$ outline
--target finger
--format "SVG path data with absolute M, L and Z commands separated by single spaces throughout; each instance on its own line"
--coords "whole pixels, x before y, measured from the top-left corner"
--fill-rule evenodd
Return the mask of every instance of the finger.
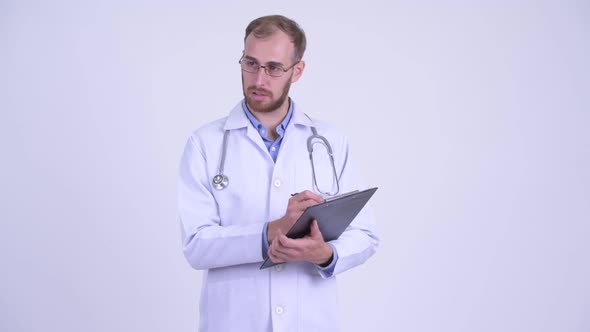
M 270 248 L 268 249 L 271 249 L 273 254 L 276 255 L 286 255 L 291 248 L 290 247 L 292 246 L 291 242 L 292 240 L 287 237 L 283 234 L 279 234 L 271 244 Z
M 299 239 L 291 239 L 285 236 L 276 239 L 273 253 L 276 255 L 279 255 L 284 259 L 288 261 L 297 260 L 304 254 L 307 249 L 309 245 L 309 241 L 305 238 Z
M 289 199 L 289 201 L 296 202 L 306 201 L 310 200 L 314 202 L 316 203 L 314 204 L 320 203 L 324 201 L 323 197 L 311 191 L 307 190 L 304 191 L 293 196 Z
M 293 253 L 291 249 L 287 249 L 278 245 L 273 246 L 275 247 L 270 248 L 268 254 L 272 261 L 276 263 L 281 262 L 286 262 L 294 260 L 296 253 Z
M 306 260 L 306 258 L 310 253 L 313 248 L 317 248 L 319 243 L 324 243 L 324 241 L 316 221 L 314 232 L 314 237 L 309 234 L 302 238 L 298 239 L 291 239 L 283 235 L 276 238 L 271 245 L 271 260 L 283 262 L 288 262 Z
M 297 252 L 297 251 L 285 248 L 277 248 L 272 254 L 274 258 L 273 263 L 276 259 L 276 261 L 287 262 L 299 260 L 301 259 L 301 253 Z
M 285 235 L 282 234 L 282 235 L 277 238 L 278 245 L 282 248 L 292 249 L 299 248 L 298 242 L 297 239 L 293 239 L 289 238 Z
M 275 240 L 271 245 L 268 250 L 267 253 L 272 262 L 277 263 L 284 262 L 283 258 L 282 260 L 282 255 L 277 247 L 277 243 L 279 243 Z
M 270 259 L 273 263 L 282 263 L 286 261 L 283 259 L 278 255 L 276 255 L 272 253 L 269 251 L 268 255 Z
M 309 190 L 306 190 L 302 192 L 297 195 L 302 199 L 314 201 L 316 205 L 317 204 L 323 202 L 324 200 L 322 196 L 315 193 Z
M 287 213 L 291 215 L 292 217 L 297 218 L 309 207 L 317 204 L 316 200 L 302 198 L 300 197 L 294 196 L 289 199 L 289 200 L 287 208 Z
M 293 257 L 297 257 L 298 256 L 298 252 L 291 249 L 285 248 L 277 248 L 275 249 L 277 250 L 273 251 L 273 255 L 274 255 L 285 261 L 290 260 L 292 260 Z
M 296 203 L 297 209 L 301 211 L 302 212 L 309 207 L 314 205 L 318 204 L 316 201 L 309 199 L 308 200 L 304 200 Z

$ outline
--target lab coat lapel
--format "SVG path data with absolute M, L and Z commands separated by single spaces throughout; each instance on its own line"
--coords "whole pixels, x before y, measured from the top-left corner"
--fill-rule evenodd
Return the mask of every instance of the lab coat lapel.
M 277 160 L 277 163 L 281 157 L 281 152 L 291 148 L 291 144 L 306 144 L 306 140 L 302 142 L 298 142 L 301 138 L 298 136 L 307 133 L 311 134 L 310 128 L 313 124 L 309 117 L 298 108 L 296 104 L 294 106 L 292 117 L 287 127 L 285 135 L 283 139 Z
M 225 125 L 223 130 L 233 130 L 237 129 L 246 128 L 246 136 L 248 137 L 252 144 L 256 145 L 260 150 L 262 154 L 266 156 L 272 161 L 272 158 L 268 152 L 264 143 L 258 131 L 254 128 L 252 124 L 245 114 L 242 105 L 241 101 L 233 108 L 228 117 Z
M 291 191 L 296 192 L 312 188 L 309 186 L 311 177 L 309 158 L 307 152 L 307 139 L 311 134 L 311 129 L 312 121 L 295 105 L 292 116 L 287 127 L 279 152 L 275 167 L 281 169 L 285 177 L 291 184 Z

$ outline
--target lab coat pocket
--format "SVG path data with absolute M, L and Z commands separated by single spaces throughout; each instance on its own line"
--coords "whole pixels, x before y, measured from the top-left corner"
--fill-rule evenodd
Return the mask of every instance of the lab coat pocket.
M 233 331 L 238 329 L 244 331 L 254 331 L 260 328 L 260 312 L 264 306 L 260 302 L 257 292 L 253 287 L 256 283 L 255 278 L 241 278 L 239 279 L 209 282 L 207 291 L 208 321 L 212 331 Z

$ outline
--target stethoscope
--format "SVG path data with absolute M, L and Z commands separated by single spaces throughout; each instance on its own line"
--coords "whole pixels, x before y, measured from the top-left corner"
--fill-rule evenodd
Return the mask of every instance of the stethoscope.
M 338 194 L 339 190 L 339 182 L 336 171 L 334 161 L 332 148 L 328 140 L 324 137 L 318 134 L 316 128 L 312 126 L 311 128 L 312 134 L 307 140 L 307 147 L 309 154 L 312 170 L 313 183 L 318 191 L 323 194 L 331 196 Z M 315 168 L 313 158 L 313 149 L 315 144 L 320 144 L 324 146 L 329 156 L 333 173 L 333 179 L 336 184 L 336 192 L 324 192 L 319 189 L 315 173 Z M 229 184 L 229 180 L 228 176 L 224 174 L 224 169 L 227 146 L 227 139 L 230 131 L 225 129 L 222 146 L 222 153 L 217 175 L 214 176 L 212 180 L 213 187 L 217 190 L 224 190 Z
M 227 176 L 223 173 L 224 168 L 226 152 L 227 148 L 227 138 L 229 134 L 229 130 L 225 130 L 223 140 L 222 150 L 222 154 L 218 171 L 218 174 L 214 176 L 212 181 L 213 187 L 217 190 L 222 190 L 226 188 L 229 184 L 229 180 Z

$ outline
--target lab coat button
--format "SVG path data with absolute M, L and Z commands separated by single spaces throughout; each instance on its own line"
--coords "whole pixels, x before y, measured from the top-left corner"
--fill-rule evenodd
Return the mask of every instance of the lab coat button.
M 280 187 L 282 183 L 280 179 L 276 178 L 273 183 L 274 186 L 278 188 L 279 187 Z
M 284 311 L 283 307 L 279 306 L 278 305 L 275 309 L 276 314 L 281 315 L 282 315 Z
M 279 272 L 283 270 L 283 266 L 284 265 L 280 264 L 275 266 L 275 270 Z

